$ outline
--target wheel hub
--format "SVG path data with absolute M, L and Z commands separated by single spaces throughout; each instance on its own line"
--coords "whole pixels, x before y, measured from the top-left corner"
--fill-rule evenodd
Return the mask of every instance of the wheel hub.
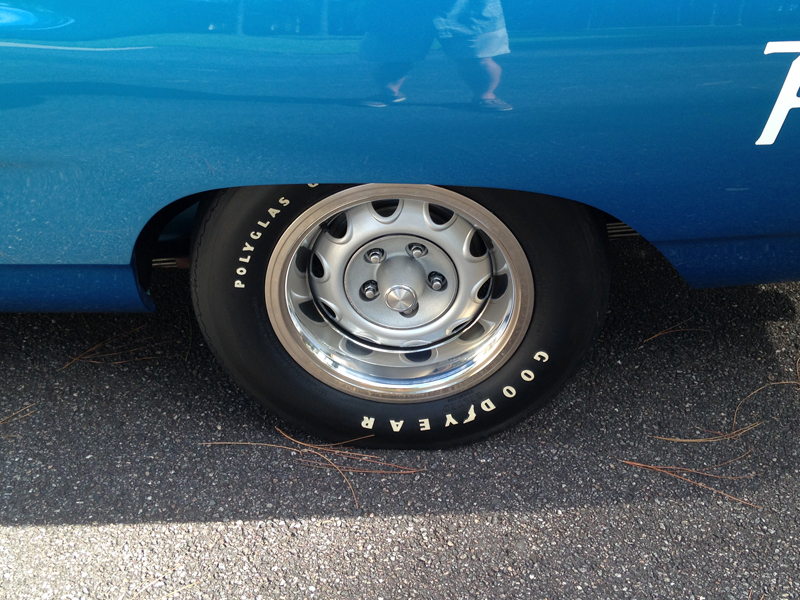
M 418 307 L 417 296 L 414 290 L 404 285 L 397 285 L 390 288 L 385 295 L 385 301 L 388 307 L 392 310 L 405 314 L 411 312 Z
M 349 303 L 363 322 L 359 326 L 382 339 L 385 335 L 378 330 L 385 328 L 396 330 L 413 330 L 429 325 L 444 315 L 452 305 L 458 290 L 458 275 L 454 263 L 444 250 L 430 241 L 415 236 L 399 234 L 374 239 L 355 251 L 347 265 L 344 275 L 345 289 Z M 428 283 L 429 274 L 439 274 L 450 282 L 446 289 L 435 290 Z M 316 285 L 314 289 L 321 299 L 330 300 L 327 295 L 332 291 Z M 435 336 L 441 333 L 425 333 L 427 343 L 436 342 Z M 327 252 L 324 242 L 316 249 L 320 252 Z M 375 262 L 371 259 L 379 255 L 382 260 Z

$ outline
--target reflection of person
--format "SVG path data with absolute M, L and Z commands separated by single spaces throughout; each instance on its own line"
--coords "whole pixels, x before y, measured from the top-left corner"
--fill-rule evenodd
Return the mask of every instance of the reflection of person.
M 361 57 L 377 64 L 374 75 L 382 91 L 379 95 L 363 102 L 367 106 L 383 107 L 404 101 L 405 97 L 400 90 L 407 75 L 414 63 L 425 58 L 434 39 L 438 39 L 445 53 L 457 64 L 460 74 L 473 92 L 473 103 L 476 108 L 488 111 L 507 111 L 513 108 L 494 94 L 500 82 L 502 70 L 493 57 L 509 53 L 508 36 L 500 0 L 380 0 L 372 3 L 368 31 L 362 44 Z

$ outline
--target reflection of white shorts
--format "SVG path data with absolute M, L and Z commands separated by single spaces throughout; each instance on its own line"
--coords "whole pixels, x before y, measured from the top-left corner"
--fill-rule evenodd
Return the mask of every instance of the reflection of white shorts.
M 404 0 L 399 4 L 387 1 L 376 14 L 362 43 L 361 58 L 373 62 L 413 62 L 423 60 L 430 50 L 433 40 L 437 38 L 446 54 L 454 59 L 473 58 L 487 58 L 509 53 L 508 37 L 500 0 L 449 0 L 445 2 Z

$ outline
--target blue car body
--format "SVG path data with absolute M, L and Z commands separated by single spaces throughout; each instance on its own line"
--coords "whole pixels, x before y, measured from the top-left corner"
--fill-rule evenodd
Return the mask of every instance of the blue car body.
M 574 200 L 597 208 L 626 223 L 655 245 L 693 286 L 716 286 L 800 279 L 800 99 L 800 8 L 782 0 L 571 0 L 504 0 L 511 53 L 497 59 L 504 70 L 498 94 L 515 108 L 503 113 L 476 112 L 457 68 L 437 44 L 412 70 L 403 88 L 409 100 L 398 106 L 369 108 L 360 101 L 376 92 L 372 65 L 359 52 L 374 4 L 356 0 L 277 1 L 273 0 L 197 1 L 11 0 L 0 4 L 0 311 L 142 311 L 153 307 L 137 276 L 135 245 L 159 211 L 203 192 L 236 186 L 281 184 L 394 182 L 521 190 Z M 411 35 L 399 17 L 397 36 Z

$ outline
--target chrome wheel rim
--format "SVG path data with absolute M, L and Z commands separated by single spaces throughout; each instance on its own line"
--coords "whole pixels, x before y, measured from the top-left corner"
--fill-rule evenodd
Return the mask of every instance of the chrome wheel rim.
M 475 385 L 499 369 L 518 347 L 530 323 L 533 310 L 533 278 L 523 250 L 508 228 L 485 208 L 461 194 L 431 186 L 370 184 L 354 187 L 332 195 L 304 212 L 280 237 L 268 266 L 265 289 L 266 306 L 271 324 L 282 346 L 303 369 L 333 388 L 358 397 L 392 403 L 422 402 L 452 395 Z

